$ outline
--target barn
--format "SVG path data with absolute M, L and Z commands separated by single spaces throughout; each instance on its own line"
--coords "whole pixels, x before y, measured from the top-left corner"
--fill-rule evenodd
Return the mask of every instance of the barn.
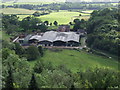
M 34 35 L 30 37 L 29 42 L 30 43 L 37 43 L 41 38 L 41 36 L 39 35 Z
M 42 34 L 32 35 L 33 34 L 28 35 L 24 38 L 20 38 L 19 37 L 18 42 L 22 44 L 20 45 L 28 45 L 32 44 L 44 46 L 68 46 L 72 47 L 75 46 L 79 46 L 80 44 L 79 40 L 80 38 L 80 34 L 76 34 L 76 32 L 63 32 L 51 31 L 47 31 L 49 32 L 45 32 L 45 33 L 41 35 Z
M 79 46 L 79 35 L 74 32 L 60 32 L 51 31 L 44 33 L 44 35 L 40 38 L 38 43 L 43 46 Z

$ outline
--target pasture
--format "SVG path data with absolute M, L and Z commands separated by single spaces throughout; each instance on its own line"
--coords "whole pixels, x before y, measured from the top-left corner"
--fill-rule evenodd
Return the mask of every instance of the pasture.
M 39 18 L 43 21 L 47 21 L 46 20 L 53 23 L 55 21 L 59 22 L 57 23 L 60 24 L 68 24 L 68 23 L 73 21 L 73 20 L 77 18 L 82 19 L 88 20 L 90 16 L 90 14 L 88 14 L 76 12 L 62 11 L 58 12 L 54 12 L 47 15 L 44 15 L 37 18 Z M 80 13 L 82 16 L 79 16 Z
M 82 70 L 84 71 L 85 70 L 91 67 L 92 68 L 98 67 L 105 68 L 109 68 L 113 69 L 117 71 L 118 69 L 118 65 L 120 65 L 120 63 L 118 63 L 115 59 L 111 59 L 100 56 L 99 56 L 92 54 L 86 52 L 82 50 L 80 51 L 74 50 L 60 49 L 62 50 L 58 49 L 50 49 L 52 50 L 47 50 L 46 49 L 45 54 L 42 58 L 38 59 L 39 60 L 44 60 L 46 62 L 50 62 L 52 63 L 54 67 L 61 65 L 64 65 L 73 72 L 74 72 L 74 73 L 79 71 Z M 33 67 L 35 64 L 36 62 L 38 60 L 35 61 L 30 61 L 30 65 Z
M 65 10 L 61 10 L 58 12 L 54 12 L 54 11 L 51 13 L 47 15 L 43 15 L 37 18 L 39 18 L 43 21 L 47 21 L 46 20 L 53 23 L 55 21 L 57 21 L 59 25 L 60 24 L 68 24 L 68 23 L 73 21 L 74 19 L 78 18 L 79 19 L 83 19 L 88 20 L 90 16 L 90 14 L 88 14 L 93 11 L 89 10 L 91 11 L 87 10 L 89 11 L 83 11 L 83 13 L 77 12 L 72 12 Z M 32 10 L 17 8 L 2 8 L 4 9 L 0 9 L 2 12 L 2 13 L 7 14 L 14 14 L 18 15 L 19 19 L 20 20 L 21 20 L 26 17 L 31 15 L 37 10 Z M 83 16 L 78 16 L 81 14 Z M 89 12 L 89 13 L 85 13 L 85 12 Z M 41 12 L 43 11 L 38 11 Z
M 2 13 L 7 14 L 32 14 L 37 10 L 31 10 L 18 8 L 2 8 L 4 9 L 0 9 L 2 12 Z

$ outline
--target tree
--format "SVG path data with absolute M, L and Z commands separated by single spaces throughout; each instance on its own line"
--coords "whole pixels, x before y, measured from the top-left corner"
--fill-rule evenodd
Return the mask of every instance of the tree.
M 38 58 L 39 56 L 40 58 L 40 54 L 37 47 L 33 46 L 31 46 L 27 48 L 27 59 L 30 60 L 34 60 Z
M 79 29 L 80 29 L 80 20 L 79 19 L 75 19 L 74 22 L 75 23 L 73 27 L 73 30 L 76 31 Z
M 36 17 L 39 17 L 41 15 L 40 12 L 37 11 L 32 14 Z
M 6 25 L 8 25 L 7 28 L 5 28 L 6 33 L 9 35 L 14 33 L 18 31 L 19 31 L 19 26 L 18 25 L 8 24 Z
M 74 19 L 74 21 L 73 21 L 75 24 L 80 22 L 80 20 L 78 19 Z
M 34 74 L 32 74 L 31 80 L 28 87 L 28 90 L 39 90 L 38 85 L 37 86 L 36 80 Z
M 49 21 L 45 21 L 44 24 L 49 25 Z
M 25 54 L 25 51 L 19 43 L 15 43 L 15 50 L 16 54 L 21 55 Z
M 6 89 L 9 90 L 14 90 L 13 81 L 13 77 L 11 67 L 12 66 L 8 65 L 9 66 L 8 75 L 6 79 L 5 86 Z
M 20 26 L 25 30 L 23 31 L 34 30 L 39 29 L 39 26 L 36 24 L 39 24 L 43 22 L 39 19 L 34 17 L 32 17 L 29 16 L 25 18 L 21 21 Z
M 8 59 L 2 60 L 2 66 L 3 64 L 2 69 L 2 74 L 5 79 L 3 79 L 3 82 L 6 82 L 6 79 L 9 75 L 9 73 L 7 73 L 10 68 L 11 65 L 11 69 L 13 77 L 14 82 L 13 83 L 14 88 L 27 88 L 28 86 L 29 81 L 30 81 L 32 69 L 31 69 L 29 64 L 27 60 L 24 58 L 19 58 L 19 56 L 14 53 L 10 53 L 10 55 L 6 58 Z M 4 87 L 5 87 L 4 83 L 3 86 Z
M 113 70 L 109 68 L 101 68 L 95 67 L 97 68 L 92 69 L 94 68 L 87 69 L 85 72 L 81 71 L 77 74 L 79 74 L 79 80 L 77 80 L 81 82 L 81 86 L 85 88 L 102 88 L 106 89 L 111 88 L 115 88 L 119 87 L 119 83 L 120 83 L 118 80 L 119 80 L 119 76 L 120 72 L 118 71 Z
M 72 84 L 70 90 L 75 90 L 74 84 L 73 86 Z
M 52 23 L 50 23 L 50 26 L 52 26 Z
M 56 26 L 58 25 L 58 22 L 56 21 L 55 20 L 53 24 Z
M 79 17 L 83 15 L 79 14 Z
M 3 48 L 2 51 L 2 57 L 3 61 L 8 58 L 8 57 L 10 54 L 14 54 L 14 51 L 11 51 L 11 50 L 7 48 Z
M 117 50 L 119 46 L 120 45 L 116 44 L 116 42 L 119 43 L 119 32 L 118 34 L 119 30 L 120 26 L 119 27 L 119 22 L 115 22 L 115 20 L 118 21 L 118 17 L 115 15 L 119 12 L 118 11 L 117 9 L 111 9 L 110 11 L 109 7 L 107 10 L 107 8 L 102 10 L 96 11 L 93 12 L 91 17 L 90 18 L 87 23 L 87 32 L 88 36 L 87 41 L 87 45 L 92 48 L 101 50 L 109 52 L 113 54 L 118 55 L 118 51 L 117 53 L 118 50 Z M 83 19 L 81 23 L 84 22 Z
M 70 25 L 72 25 L 72 22 L 69 22 Z
M 40 29 L 41 32 L 46 32 L 46 31 L 48 27 L 43 23 L 42 23 L 36 27 L 39 29 Z
M 7 48 L 13 50 L 14 50 L 15 45 L 12 43 L 6 40 L 2 40 L 2 48 Z
M 38 61 L 37 61 L 34 67 L 34 72 L 39 73 L 41 73 L 42 72 L 44 67 L 43 62 L 42 60 Z
M 42 46 L 39 46 L 38 49 L 41 57 L 42 56 L 43 56 L 44 53 L 43 50 Z

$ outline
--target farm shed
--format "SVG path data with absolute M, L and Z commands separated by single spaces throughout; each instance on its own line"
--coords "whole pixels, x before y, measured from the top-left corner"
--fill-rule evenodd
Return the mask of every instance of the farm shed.
M 62 32 L 48 31 L 50 32 L 46 32 L 41 38 L 40 37 L 39 44 L 46 46 L 78 46 L 79 44 L 79 35 L 74 32 Z
M 41 38 L 41 36 L 39 35 L 35 35 L 33 36 L 29 39 L 29 43 L 37 43 Z

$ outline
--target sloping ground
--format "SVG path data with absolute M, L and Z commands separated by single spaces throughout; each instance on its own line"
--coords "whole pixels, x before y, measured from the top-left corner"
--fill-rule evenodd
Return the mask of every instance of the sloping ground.
M 2 12 L 2 13 L 7 14 L 32 14 L 36 11 L 35 10 L 31 10 L 18 8 L 2 8 L 4 9 L 0 9 Z
M 61 11 L 59 12 L 54 12 L 47 15 L 44 15 L 39 17 L 42 21 L 46 21 L 46 20 L 53 23 L 55 21 L 57 21 L 59 25 L 60 24 L 67 24 L 72 21 L 73 21 L 73 18 L 76 19 L 73 17 L 77 16 L 75 17 L 79 18 L 83 19 L 81 18 L 86 19 L 87 19 L 91 16 L 88 16 L 91 14 L 87 14 L 76 12 L 71 12 L 65 11 Z M 79 17 L 79 14 L 83 15 Z
M 44 61 L 51 62 L 52 62 L 53 66 L 57 66 L 62 64 L 66 66 L 68 68 L 73 72 L 77 72 L 81 70 L 85 70 L 89 68 L 90 67 L 94 68 L 95 67 L 103 67 L 110 68 L 116 70 L 118 70 L 118 65 L 120 65 L 120 62 L 119 64 L 116 60 L 103 57 L 88 53 L 84 51 L 79 51 L 81 52 L 74 50 L 69 50 L 65 49 L 61 51 L 52 49 L 53 50 L 46 50 L 45 53 L 44 57 L 40 58 L 44 60 Z M 31 63 L 30 61 L 30 65 L 34 66 L 34 65 L 36 61 L 32 61 Z

